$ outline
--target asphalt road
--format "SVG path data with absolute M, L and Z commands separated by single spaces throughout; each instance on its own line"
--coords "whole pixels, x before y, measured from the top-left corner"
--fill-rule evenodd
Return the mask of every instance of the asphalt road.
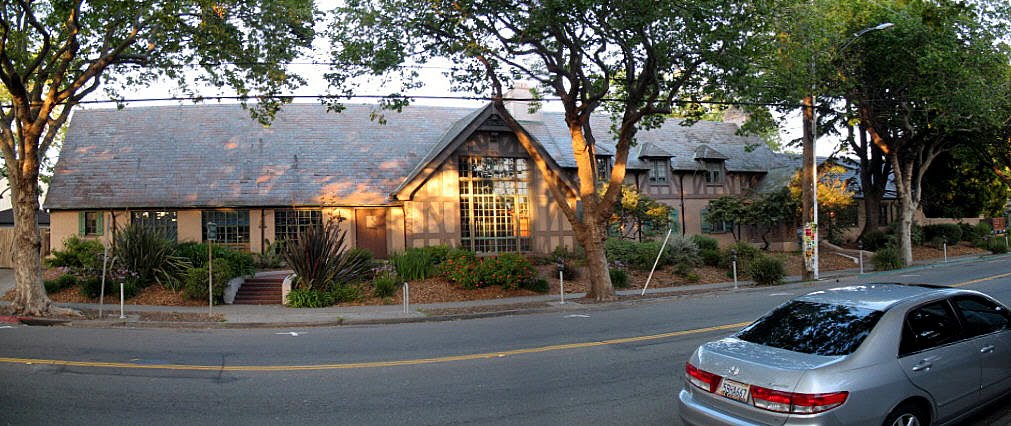
M 0 328 L 0 379 L 0 424 L 115 424 L 267 423 L 394 424 L 675 424 L 675 399 L 684 362 L 698 344 L 727 334 L 790 297 L 815 289 L 871 280 L 955 284 L 987 292 L 1011 304 L 1011 264 L 1006 257 L 995 261 L 877 275 L 858 280 L 745 290 L 554 314 L 516 316 L 452 322 L 340 328 L 221 330 L 103 329 L 24 327 Z M 1011 404 L 1005 399 L 966 424 L 992 424 L 1010 419 Z M 60 360 L 54 366 L 44 360 Z

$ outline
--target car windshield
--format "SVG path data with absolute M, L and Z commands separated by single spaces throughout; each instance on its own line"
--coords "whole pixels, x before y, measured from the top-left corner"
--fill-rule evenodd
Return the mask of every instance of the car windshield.
M 850 354 L 857 349 L 883 314 L 879 311 L 849 306 L 801 301 L 792 301 L 779 307 L 738 333 L 736 337 L 742 340 L 763 345 L 802 353 L 829 356 L 841 356 Z

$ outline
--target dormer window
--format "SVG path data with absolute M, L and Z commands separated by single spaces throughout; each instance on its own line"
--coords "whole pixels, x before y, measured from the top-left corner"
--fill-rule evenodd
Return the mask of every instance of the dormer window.
M 706 183 L 712 185 L 721 185 L 724 183 L 723 162 L 721 161 L 704 161 Z
M 669 160 L 664 158 L 662 159 L 650 159 L 649 162 L 650 167 L 648 175 L 649 183 L 655 185 L 664 185 L 668 183 L 669 168 Z

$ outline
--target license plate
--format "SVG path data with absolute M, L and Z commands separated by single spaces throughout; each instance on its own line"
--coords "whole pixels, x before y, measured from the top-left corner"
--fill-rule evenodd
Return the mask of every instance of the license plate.
M 717 391 L 718 394 L 737 401 L 747 402 L 749 397 L 749 385 L 731 380 L 727 379 L 723 379 Z

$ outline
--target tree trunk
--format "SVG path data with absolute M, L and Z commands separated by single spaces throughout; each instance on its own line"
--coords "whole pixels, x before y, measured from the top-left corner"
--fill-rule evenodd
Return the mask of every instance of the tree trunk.
M 15 225 L 14 230 L 15 237 L 14 252 L 15 296 L 11 306 L 16 314 L 30 316 L 47 316 L 72 313 L 74 311 L 54 306 L 44 290 L 41 269 L 41 242 L 40 233 L 37 225 L 38 203 L 38 184 L 37 174 L 25 173 L 18 177 L 13 176 L 10 182 Z
M 862 238 L 872 231 L 877 229 L 880 222 L 880 217 L 881 195 L 874 193 L 877 191 L 864 191 L 862 202 L 864 206 L 864 225 L 860 233 L 860 238 Z
M 584 226 L 584 232 L 576 232 L 576 236 L 582 245 L 586 253 L 587 265 L 589 269 L 591 286 L 587 295 L 588 298 L 592 298 L 596 301 L 606 301 L 615 300 L 616 296 L 613 285 L 611 281 L 604 246 L 605 236 L 600 233 L 599 227 L 595 226 Z

